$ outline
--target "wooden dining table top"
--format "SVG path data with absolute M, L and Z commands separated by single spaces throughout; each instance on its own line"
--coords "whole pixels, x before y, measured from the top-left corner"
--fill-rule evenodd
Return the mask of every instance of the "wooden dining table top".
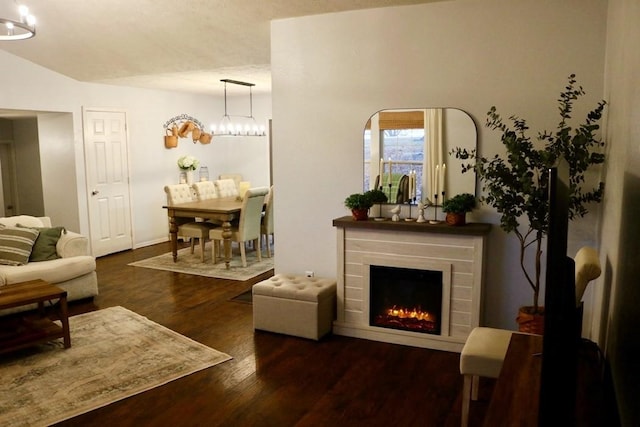
M 201 201 L 195 201 L 177 204 L 169 204 L 162 206 L 164 208 L 178 212 L 189 212 L 212 213 L 236 213 L 241 211 L 242 207 L 242 201 L 234 197 L 229 197 L 227 198 L 221 198 L 209 199 Z

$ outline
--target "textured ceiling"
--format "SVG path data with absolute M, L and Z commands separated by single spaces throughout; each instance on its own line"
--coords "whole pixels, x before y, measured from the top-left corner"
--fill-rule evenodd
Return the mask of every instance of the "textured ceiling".
M 215 94 L 221 93 L 223 86 L 219 79 L 228 78 L 255 83 L 254 93 L 270 91 L 270 20 L 359 9 L 434 2 L 443 0 L 19 0 L 28 6 L 37 19 L 37 33 L 35 38 L 22 41 L 0 42 L 0 49 L 80 81 Z M 0 16 L 11 18 L 6 9 L 11 0 L 0 0 Z

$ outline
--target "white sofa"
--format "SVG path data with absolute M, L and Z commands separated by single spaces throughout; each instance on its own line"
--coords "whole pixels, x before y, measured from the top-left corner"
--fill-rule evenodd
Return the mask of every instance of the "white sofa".
M 4 285 L 37 279 L 41 279 L 57 286 L 67 291 L 68 301 L 78 300 L 98 295 L 98 288 L 95 258 L 90 255 L 88 238 L 77 233 L 68 230 L 62 234 L 56 245 L 56 251 L 60 258 L 45 261 L 29 262 L 24 265 L 0 265 L 0 291 Z M 0 218 L 0 224 L 9 227 L 14 227 L 18 225 L 26 227 L 52 227 L 50 217 L 36 217 L 24 215 Z M 21 311 L 36 307 L 33 305 L 0 311 L 0 315 Z

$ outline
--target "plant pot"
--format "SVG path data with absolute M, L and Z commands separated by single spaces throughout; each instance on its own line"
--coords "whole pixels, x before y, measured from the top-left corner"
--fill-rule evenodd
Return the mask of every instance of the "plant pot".
M 359 221 L 364 221 L 368 220 L 368 209 L 352 209 L 352 216 L 354 220 Z
M 544 331 L 544 307 L 539 307 L 537 313 L 533 313 L 533 307 L 531 306 L 520 307 L 516 321 L 519 327 L 519 332 L 529 333 L 543 335 Z
M 466 224 L 466 213 L 447 212 L 446 215 L 445 220 L 447 224 L 455 226 L 461 226 Z

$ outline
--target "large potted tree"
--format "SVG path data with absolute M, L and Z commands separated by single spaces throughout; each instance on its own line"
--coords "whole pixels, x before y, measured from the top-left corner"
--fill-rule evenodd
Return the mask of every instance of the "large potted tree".
M 588 113 L 583 123 L 573 128 L 569 123 L 575 101 L 586 92 L 576 84 L 575 74 L 568 77 L 568 83 L 558 100 L 561 119 L 555 132 L 541 131 L 534 140 L 527 133 L 528 127 L 525 120 L 515 116 L 508 117 L 511 125 L 506 124 L 494 106 L 490 108 L 485 126 L 502 133 L 501 140 L 506 151 L 506 157 L 495 156 L 491 158 L 479 156 L 477 152 L 458 148 L 451 150 L 456 157 L 463 160 L 462 172 L 474 170 L 482 184 L 482 194 L 480 201 L 494 207 L 501 216 L 500 227 L 508 233 L 513 233 L 519 241 L 519 262 L 526 281 L 533 291 L 532 305 L 521 307 L 517 318 L 520 331 L 542 333 L 544 308 L 539 304 L 540 290 L 542 242 L 548 228 L 548 169 L 561 155 L 568 161 L 570 172 L 570 218 L 581 217 L 588 213 L 587 204 L 602 201 L 604 185 L 601 181 L 594 186 L 587 185 L 585 174 L 593 166 L 604 162 L 604 155 L 599 151 L 604 144 L 596 135 L 605 105 L 605 101 L 598 102 L 595 108 Z M 529 249 L 534 250 L 533 265 L 528 267 L 526 254 Z

